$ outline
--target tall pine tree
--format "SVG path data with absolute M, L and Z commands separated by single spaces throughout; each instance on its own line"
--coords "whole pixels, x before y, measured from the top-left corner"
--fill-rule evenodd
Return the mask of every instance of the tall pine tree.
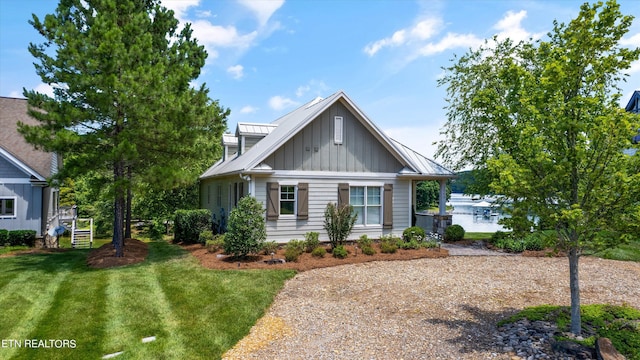
M 23 90 L 30 106 L 29 114 L 41 122 L 36 126 L 20 125 L 20 130 L 27 141 L 42 149 L 70 155 L 61 176 L 72 176 L 90 171 L 107 172 L 113 174 L 109 190 L 114 202 L 113 242 L 118 256 L 123 255 L 125 206 L 134 179 L 161 188 L 169 188 L 195 180 L 199 169 L 188 164 L 216 155 L 215 145 L 226 125 L 227 111 L 211 100 L 206 87 L 192 88 L 191 82 L 198 77 L 208 55 L 193 37 L 190 24 L 180 28 L 173 12 L 163 7 L 158 0 L 61 0 L 54 14 L 46 15 L 43 22 L 34 14 L 30 23 L 46 40 L 41 44 L 30 44 L 29 51 L 37 60 L 36 71 L 43 81 L 54 88 L 54 98 L 35 91 Z

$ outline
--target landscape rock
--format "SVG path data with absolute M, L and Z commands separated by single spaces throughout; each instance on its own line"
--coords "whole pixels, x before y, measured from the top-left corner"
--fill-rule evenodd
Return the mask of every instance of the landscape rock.
M 610 339 L 606 338 L 599 338 L 596 343 L 596 351 L 598 360 L 625 360 L 625 357 L 616 350 L 612 343 Z

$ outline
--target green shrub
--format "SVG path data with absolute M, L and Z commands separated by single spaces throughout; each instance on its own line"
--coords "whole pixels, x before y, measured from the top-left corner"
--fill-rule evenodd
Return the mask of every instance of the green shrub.
M 444 240 L 447 241 L 458 241 L 463 239 L 464 237 L 465 231 L 463 227 L 459 225 L 455 224 L 446 228 L 444 236 Z
M 309 253 L 319 246 L 320 243 L 319 238 L 319 233 L 317 232 L 309 232 L 305 233 L 305 240 L 306 252 Z
M 523 239 L 524 245 L 525 250 L 537 251 L 544 250 L 546 246 L 546 240 L 544 234 L 540 233 L 533 233 L 528 235 Z
M 314 248 L 312 252 L 311 251 L 312 256 L 322 258 L 324 257 L 326 253 L 326 249 L 323 247 L 319 246 L 315 248 Z
M 362 234 L 364 235 L 361 235 L 357 242 L 358 247 L 362 249 L 363 249 L 366 247 L 371 247 L 372 245 L 372 241 L 366 234 Z
M 433 240 L 429 240 L 429 241 L 422 242 L 421 245 L 422 247 L 430 249 L 430 248 L 434 248 L 439 247 L 439 245 L 437 241 Z
M 403 232 L 403 239 L 406 243 L 407 242 L 414 240 L 418 242 L 420 242 L 424 240 L 426 236 L 425 232 L 422 228 L 415 226 L 407 228 Z
M 362 253 L 370 256 L 376 254 L 376 250 L 370 245 L 362 247 L 361 246 Z
M 276 253 L 279 247 L 279 244 L 275 241 L 265 241 L 262 246 L 262 251 L 265 255 L 269 255 L 272 253 Z
M 7 243 L 11 246 L 20 246 L 22 245 L 32 247 L 35 245 L 36 231 L 32 230 L 12 230 L 8 231 L 7 238 Z
M 337 258 L 342 259 L 346 258 L 348 256 L 348 252 L 344 247 L 343 245 L 337 245 L 332 251 L 333 257 Z
M 213 240 L 214 236 L 213 237 L 213 232 L 210 230 L 204 230 L 199 233 L 198 241 L 199 243 L 204 245 L 209 241 Z
M 157 219 L 153 219 L 155 220 L 152 220 L 148 227 L 148 234 L 149 238 L 155 241 L 159 241 L 162 240 L 166 230 L 166 227 L 162 220 Z
M 227 228 L 227 233 L 225 234 L 224 249 L 226 253 L 238 257 L 245 257 L 251 253 L 258 253 L 262 248 L 263 243 L 266 238 L 266 232 L 265 219 L 263 214 L 264 210 L 261 203 L 251 196 L 244 196 L 238 203 L 237 207 L 230 211 Z
M 217 252 L 223 249 L 224 247 L 224 241 L 225 235 L 223 234 L 219 234 L 214 236 L 211 240 L 207 240 L 205 243 L 205 246 L 208 252 L 213 253 Z
M 391 254 L 396 252 L 397 250 L 397 246 L 395 243 L 387 242 L 381 242 L 380 245 L 380 251 L 383 253 L 387 253 Z
M 178 243 L 181 242 L 187 244 L 192 244 L 198 242 L 200 231 L 211 229 L 211 214 L 209 210 L 205 209 L 199 209 L 197 210 L 178 210 L 175 212 L 174 235 L 174 242 Z
M 298 251 L 298 249 L 291 247 L 286 247 L 285 250 L 285 260 L 288 262 L 296 262 L 301 254 L 302 253 Z
M 349 205 L 338 206 L 334 203 L 329 203 L 327 204 L 324 215 L 324 228 L 327 232 L 332 249 L 339 245 L 343 245 L 345 241 L 351 232 L 357 218 L 357 213 L 353 213 L 353 207 Z
M 511 236 L 511 233 L 501 231 L 497 231 L 491 236 L 490 243 L 495 244 L 495 243 L 503 241 Z
M 407 250 L 413 249 L 413 250 L 421 248 L 421 242 L 418 241 L 414 239 L 413 239 L 409 241 L 400 241 L 398 244 L 398 248 L 404 249 Z
M 8 235 L 9 231 L 5 229 L 0 229 L 0 246 L 4 246 L 6 243 L 8 246 Z

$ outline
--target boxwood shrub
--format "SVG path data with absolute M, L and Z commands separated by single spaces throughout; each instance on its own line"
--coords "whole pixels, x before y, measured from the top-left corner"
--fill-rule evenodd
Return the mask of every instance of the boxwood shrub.
M 464 228 L 459 225 L 455 224 L 446 228 L 444 236 L 444 240 L 453 242 L 462 240 L 464 238 L 465 232 Z

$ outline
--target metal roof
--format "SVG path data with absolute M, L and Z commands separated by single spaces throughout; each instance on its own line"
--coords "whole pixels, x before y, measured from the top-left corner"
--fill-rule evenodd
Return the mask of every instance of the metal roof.
M 237 125 L 236 136 L 248 135 L 252 135 L 263 136 L 268 135 L 278 125 L 274 124 L 267 124 L 245 123 L 238 123 Z

